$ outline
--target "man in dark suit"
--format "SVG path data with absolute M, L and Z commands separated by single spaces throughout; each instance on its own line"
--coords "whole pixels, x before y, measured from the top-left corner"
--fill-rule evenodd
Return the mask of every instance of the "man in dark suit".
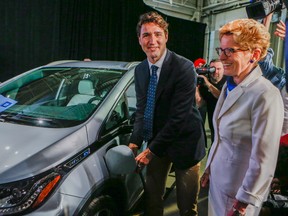
M 141 146 L 148 144 L 148 147 L 136 157 L 137 164 L 141 167 L 147 165 L 146 180 L 145 215 L 152 215 L 159 216 L 163 215 L 163 197 L 165 189 L 166 178 L 173 162 L 176 178 L 177 203 L 179 210 L 181 216 L 193 215 L 197 215 L 197 199 L 199 191 L 199 176 L 200 162 L 205 155 L 205 146 L 203 124 L 195 103 L 196 73 L 193 63 L 187 59 L 167 49 L 166 44 L 168 40 L 168 24 L 157 12 L 149 12 L 140 16 L 140 19 L 137 25 L 137 35 L 141 46 L 147 57 L 144 61 L 137 66 L 135 70 L 135 85 L 137 101 L 137 107 L 133 133 L 131 137 L 129 147 L 136 153 Z M 155 96 L 155 101 L 151 105 L 150 96 L 151 90 L 150 85 L 153 75 L 151 67 L 157 67 L 157 86 Z M 147 111 L 152 106 L 152 121 L 151 136 L 147 136 L 150 128 L 146 126 L 149 119 Z

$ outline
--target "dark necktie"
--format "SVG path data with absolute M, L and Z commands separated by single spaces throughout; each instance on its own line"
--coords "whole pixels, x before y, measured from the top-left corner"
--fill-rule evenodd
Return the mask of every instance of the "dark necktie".
M 157 84 L 157 71 L 158 67 L 154 65 L 151 66 L 152 74 L 150 77 L 150 80 L 148 88 L 147 97 L 146 106 L 144 114 L 143 136 L 144 141 L 148 141 L 152 138 L 153 124 L 153 117 L 155 100 L 155 96 Z

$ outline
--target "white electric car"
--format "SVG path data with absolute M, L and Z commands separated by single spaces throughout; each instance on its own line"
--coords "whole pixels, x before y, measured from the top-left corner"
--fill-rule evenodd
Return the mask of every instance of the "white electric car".
M 129 215 L 143 193 L 143 178 L 133 171 L 134 156 L 126 161 L 112 154 L 106 155 L 113 147 L 122 146 L 127 147 L 132 129 L 133 112 L 135 111 L 136 101 L 133 81 L 134 69 L 138 62 L 88 61 L 59 61 L 31 70 L 6 81 L 0 84 L 0 207 L 0 215 L 31 215 L 35 216 L 74 215 Z M 113 164 L 114 174 L 109 168 L 107 162 Z M 128 166 L 132 171 L 128 174 L 125 170 Z

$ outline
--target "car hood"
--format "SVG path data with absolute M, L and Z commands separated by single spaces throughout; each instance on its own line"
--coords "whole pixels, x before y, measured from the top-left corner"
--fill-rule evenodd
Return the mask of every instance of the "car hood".
M 85 126 L 77 126 L 69 128 L 47 128 L 6 123 L 0 123 L 0 135 L 1 139 L 0 143 L 0 156 L 1 160 L 0 167 L 0 183 L 4 183 L 34 176 L 51 168 L 66 160 L 70 157 L 75 154 L 81 149 L 88 145 Z

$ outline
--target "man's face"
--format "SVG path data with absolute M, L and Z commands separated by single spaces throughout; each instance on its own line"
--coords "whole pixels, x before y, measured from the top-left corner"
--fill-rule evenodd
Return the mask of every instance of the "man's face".
M 210 65 L 210 67 L 215 67 L 215 69 L 216 69 L 214 73 L 211 74 L 211 77 L 217 82 L 221 80 L 223 76 L 224 72 L 224 70 L 222 62 L 211 62 Z
M 141 26 L 141 30 L 140 35 L 138 39 L 143 51 L 144 51 L 147 56 L 147 57 L 151 63 L 155 63 L 160 59 L 164 52 L 166 48 L 166 44 L 168 40 L 168 34 L 165 34 L 164 30 L 157 25 L 153 23 L 146 23 Z

